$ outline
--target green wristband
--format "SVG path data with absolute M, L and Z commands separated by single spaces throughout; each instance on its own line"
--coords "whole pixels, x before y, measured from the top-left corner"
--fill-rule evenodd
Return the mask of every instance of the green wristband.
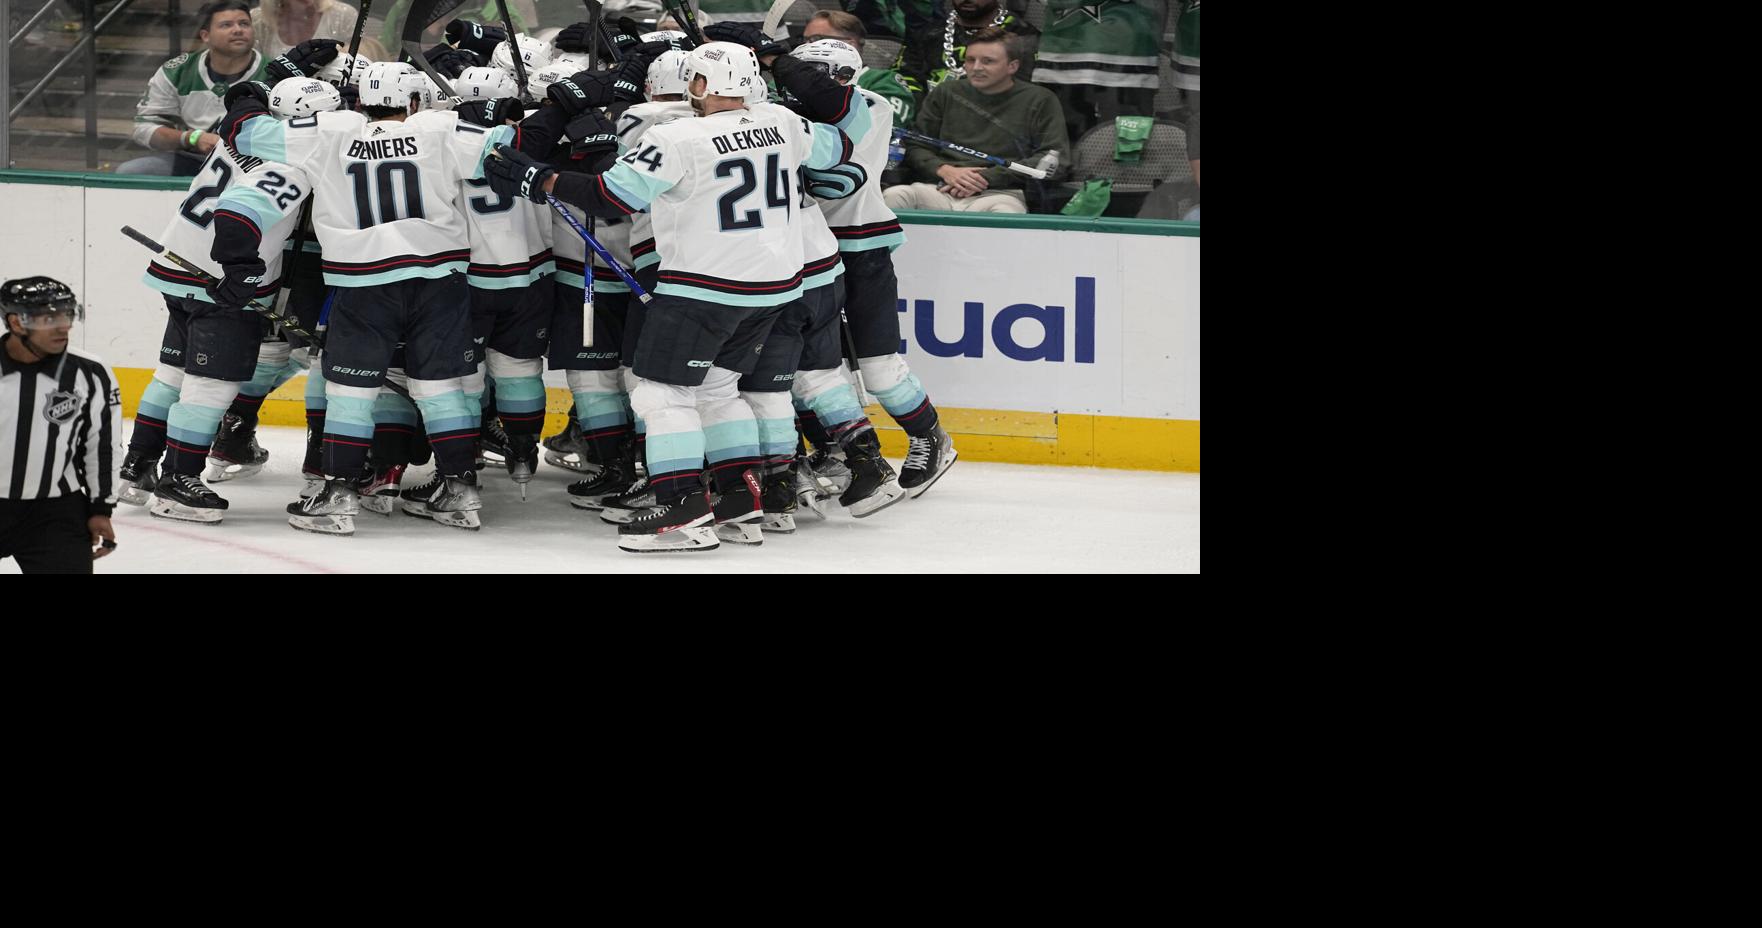
M 186 146 L 192 149 L 196 149 L 199 143 L 200 138 L 202 134 L 201 130 L 197 129 L 192 129 L 185 139 Z

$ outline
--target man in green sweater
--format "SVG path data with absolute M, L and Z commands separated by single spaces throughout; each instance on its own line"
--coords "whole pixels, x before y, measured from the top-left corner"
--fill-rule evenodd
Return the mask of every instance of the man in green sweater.
M 1060 104 L 1049 90 L 1015 78 L 1022 62 L 1017 38 L 993 27 L 968 41 L 965 60 L 965 79 L 944 81 L 927 96 L 916 123 L 917 132 L 1032 166 L 1054 151 L 1060 163 L 1069 163 L 1069 141 Z M 907 209 L 1013 213 L 1027 213 L 1024 176 L 954 152 L 908 143 L 906 161 L 910 183 L 885 190 L 885 203 L 894 210 Z

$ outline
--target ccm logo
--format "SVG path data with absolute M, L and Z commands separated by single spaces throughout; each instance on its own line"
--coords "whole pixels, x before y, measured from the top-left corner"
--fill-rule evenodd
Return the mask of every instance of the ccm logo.
M 691 368 L 709 368 L 713 366 L 713 361 L 702 361 L 692 360 L 687 362 L 687 366 Z

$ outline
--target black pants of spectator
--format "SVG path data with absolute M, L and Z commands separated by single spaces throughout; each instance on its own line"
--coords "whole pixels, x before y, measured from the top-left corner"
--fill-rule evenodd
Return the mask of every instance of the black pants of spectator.
M 1059 98 L 1065 117 L 1069 139 L 1073 145 L 1088 131 L 1101 123 L 1122 115 L 1137 116 L 1150 116 L 1155 114 L 1155 90 L 1144 88 L 1111 88 L 1087 85 L 1043 84 Z
M 0 560 L 14 557 L 24 574 L 91 574 L 93 570 L 91 537 L 87 529 L 88 501 L 82 497 L 75 496 L 36 500 L 0 500 Z

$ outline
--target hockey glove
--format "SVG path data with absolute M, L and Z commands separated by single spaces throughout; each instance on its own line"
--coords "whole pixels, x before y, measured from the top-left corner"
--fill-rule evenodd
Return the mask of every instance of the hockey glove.
M 486 128 L 493 128 L 519 121 L 524 115 L 524 107 L 514 98 L 500 98 L 498 99 L 473 101 L 462 103 L 453 109 L 460 121 Z
M 443 45 L 437 45 L 425 51 L 425 56 L 431 66 L 450 81 L 458 78 L 466 68 L 483 66 L 486 59 L 469 49 L 456 49 Z
M 614 75 L 612 98 L 614 102 L 634 104 L 644 102 L 645 98 L 644 90 L 649 64 L 647 60 L 635 55 L 629 55 Z
M 574 142 L 571 152 L 573 159 L 596 159 L 608 152 L 616 152 L 619 144 L 611 122 L 598 110 L 589 110 L 572 121 L 566 129 L 566 136 Z
M 771 70 L 779 89 L 796 100 L 792 108 L 813 121 L 834 124 L 849 115 L 851 105 L 862 102 L 854 87 L 841 85 L 821 69 L 788 55 L 774 61 Z
M 769 56 L 778 55 L 788 55 L 790 49 L 788 45 L 776 41 L 765 35 L 758 25 L 747 22 L 718 22 L 704 28 L 704 36 L 712 41 L 725 41 L 751 48 L 761 60 Z
M 572 119 L 591 109 L 602 108 L 610 104 L 614 98 L 614 74 L 609 71 L 581 71 L 568 78 L 557 81 L 548 88 L 547 97 Z
M 484 160 L 485 177 L 489 180 L 491 188 L 502 196 L 519 196 L 540 204 L 546 204 L 545 181 L 556 173 L 555 169 L 536 160 L 506 145 L 496 147 L 493 155 Z
M 267 268 L 260 259 L 249 262 L 223 266 L 224 277 L 206 289 L 217 306 L 229 309 L 243 309 L 254 299 L 257 292 L 263 285 Z
M 312 39 L 295 46 L 282 55 L 269 62 L 265 67 L 265 72 L 272 83 L 291 78 L 303 78 L 313 76 L 325 65 L 335 60 L 338 56 L 341 43 L 333 39 Z
M 507 42 L 507 35 L 505 30 L 497 26 L 480 24 L 463 20 L 456 19 L 449 22 L 445 30 L 445 37 L 448 44 L 473 51 L 487 60 L 491 59 L 497 46 Z
M 577 22 L 563 29 L 553 38 L 552 43 L 557 50 L 567 53 L 576 54 L 590 52 L 593 39 L 593 29 L 588 22 Z

